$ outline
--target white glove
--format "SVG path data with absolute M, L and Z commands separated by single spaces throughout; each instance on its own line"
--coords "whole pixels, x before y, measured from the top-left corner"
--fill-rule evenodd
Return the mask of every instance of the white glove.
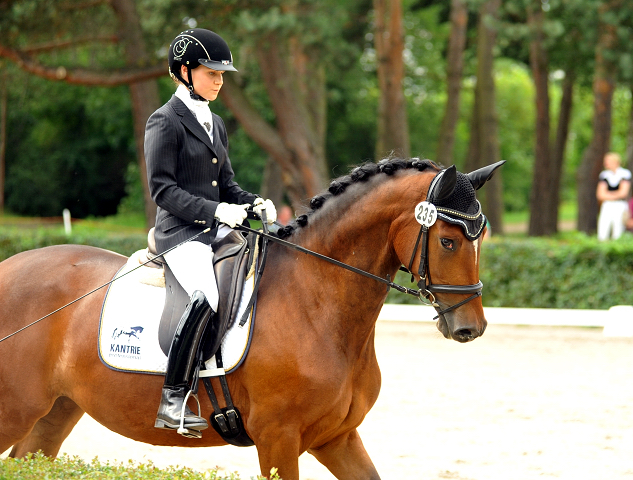
M 257 198 L 254 202 L 253 211 L 261 217 L 262 210 L 266 209 L 267 223 L 272 224 L 276 221 L 277 217 L 277 212 L 275 207 L 273 203 L 270 199 L 265 200 L 261 198 Z
M 237 224 L 241 224 L 247 216 L 246 210 L 251 204 L 243 204 L 239 205 L 235 204 L 228 204 L 223 202 L 218 205 L 216 209 L 215 218 L 216 220 L 229 226 L 234 229 Z

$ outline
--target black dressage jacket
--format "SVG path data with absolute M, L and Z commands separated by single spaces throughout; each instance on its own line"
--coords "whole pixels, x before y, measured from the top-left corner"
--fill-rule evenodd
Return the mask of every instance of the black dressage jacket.
M 146 125 L 144 149 L 150 193 L 158 207 L 155 226 L 156 249 L 161 252 L 176 245 L 208 227 L 212 227 L 211 231 L 198 237 L 198 241 L 209 244 L 213 241 L 217 232 L 218 222 L 213 219 L 219 202 L 240 204 L 253 203 L 258 196 L 245 191 L 233 180 L 234 174 L 228 154 L 228 139 L 223 119 L 213 113 L 213 145 L 208 135 L 186 105 L 174 95 L 169 101 L 150 116 Z

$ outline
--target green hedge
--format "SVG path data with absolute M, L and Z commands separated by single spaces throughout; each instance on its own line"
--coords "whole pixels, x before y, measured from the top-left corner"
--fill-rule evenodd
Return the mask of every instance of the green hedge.
M 533 238 L 492 237 L 483 243 L 480 279 L 484 283 L 483 302 L 485 306 L 525 308 L 560 308 L 607 309 L 615 305 L 633 305 L 633 235 L 627 234 L 617 241 L 599 242 L 594 238 L 575 232 L 565 234 L 555 239 Z M 407 303 L 414 304 L 418 302 L 414 297 L 391 291 L 387 299 L 388 303 Z M 415 288 L 408 275 L 400 273 L 396 278 L 399 283 Z
M 632 305 L 633 299 L 633 236 L 628 234 L 617 241 L 599 242 L 595 238 L 574 232 L 556 240 L 539 238 L 519 239 L 494 238 L 484 243 L 480 276 L 484 286 L 484 305 L 506 307 L 607 309 L 615 305 Z
M 627 234 L 617 241 L 599 242 L 594 238 L 574 232 L 565 234 L 555 239 L 533 238 L 492 237 L 483 243 L 480 277 L 484 284 L 483 301 L 485 306 L 493 306 L 523 308 L 574 308 L 607 309 L 615 305 L 633 305 L 633 235 Z M 0 232 L 0 261 L 21 251 L 61 243 L 71 243 L 91 245 L 111 250 L 126 255 L 146 247 L 146 234 L 106 235 L 71 235 L 70 237 L 44 229 L 34 230 L 17 229 Z M 391 290 L 387 303 L 419 303 L 416 298 Z M 409 284 L 409 276 L 400 272 L 396 278 L 396 282 L 415 288 L 414 284 Z
M 134 252 L 147 246 L 147 234 L 106 235 L 88 234 L 81 235 L 75 234 L 68 236 L 49 229 L 41 229 L 8 229 L 0 232 L 0 262 L 5 259 L 22 251 L 60 244 L 75 244 L 90 245 L 110 250 L 128 256 Z

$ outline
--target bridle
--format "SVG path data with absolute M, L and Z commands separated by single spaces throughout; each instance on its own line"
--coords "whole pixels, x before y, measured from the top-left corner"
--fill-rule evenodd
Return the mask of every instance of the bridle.
M 412 282 L 414 278 L 412 269 L 418 247 L 421 241 L 421 249 L 418 273 L 420 279 L 417 283 L 420 300 L 425 299 L 436 309 L 437 315 L 434 320 L 446 313 L 456 309 L 482 295 L 483 282 L 479 281 L 475 284 L 459 285 L 433 284 L 430 275 L 428 249 L 429 229 L 435 222 L 439 216 L 450 221 L 455 221 L 455 217 L 474 219 L 483 216 L 480 209 L 474 217 L 448 208 L 437 207 L 433 204 L 437 195 L 437 186 L 444 170 L 441 170 L 430 184 L 426 200 L 416 206 L 416 218 L 421 225 L 411 256 L 408 267 L 401 267 L 400 269 L 412 275 Z M 435 293 L 464 294 L 472 294 L 467 298 L 442 310 L 436 299 Z M 480 232 L 484 228 L 486 221 L 484 217 Z
M 426 225 L 422 225 L 417 238 L 408 267 L 401 267 L 401 270 L 411 274 L 413 279 L 412 267 L 418 247 L 421 240 L 422 244 L 418 274 L 421 279 L 417 282 L 420 300 L 425 299 L 436 309 L 437 315 L 434 320 L 446 313 L 456 309 L 461 306 L 482 295 L 483 283 L 480 281 L 475 284 L 459 285 L 434 284 L 431 282 L 428 258 L 428 247 L 429 229 Z M 472 294 L 468 298 L 446 308 L 442 309 L 436 300 L 435 293 Z

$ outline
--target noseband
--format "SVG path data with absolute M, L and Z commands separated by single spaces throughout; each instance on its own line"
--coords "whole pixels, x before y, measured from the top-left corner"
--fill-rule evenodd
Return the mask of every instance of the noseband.
M 434 204 L 438 182 L 444 171 L 440 171 L 431 183 L 427 195 L 427 200 L 417 205 L 415 214 L 416 218 L 421 225 L 414 247 L 408 268 L 400 268 L 411 274 L 413 279 L 412 269 L 418 247 L 422 241 L 418 274 L 420 279 L 417 283 L 419 290 L 419 299 L 425 298 L 437 311 L 437 315 L 434 320 L 482 295 L 483 282 L 479 281 L 475 284 L 459 285 L 433 284 L 430 275 L 428 250 L 429 228 L 434 224 L 438 217 L 438 211 L 442 218 L 450 222 L 464 225 L 463 219 L 473 220 L 483 215 L 479 209 L 477 214 L 473 216 L 448 208 L 436 207 Z M 442 309 L 436 300 L 435 293 L 462 294 L 471 294 L 468 298 L 446 308 Z M 482 232 L 486 222 L 484 217 L 479 234 Z

